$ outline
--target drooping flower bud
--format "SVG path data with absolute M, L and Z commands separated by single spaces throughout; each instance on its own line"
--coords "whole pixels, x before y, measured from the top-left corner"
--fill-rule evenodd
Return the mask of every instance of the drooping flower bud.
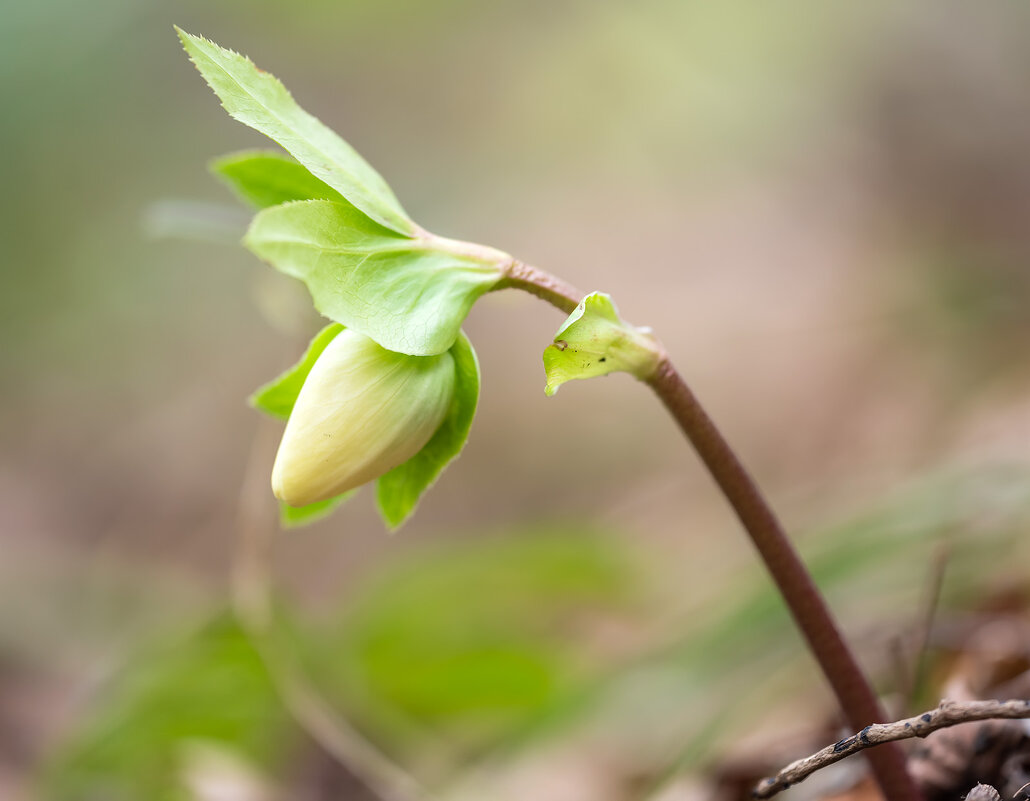
M 273 494 L 290 506 L 303 506 L 338 495 L 377 478 L 417 454 L 439 428 L 449 408 L 455 389 L 455 364 L 450 352 L 429 356 L 411 356 L 386 350 L 369 338 L 348 328 L 337 335 L 318 357 L 299 394 L 288 421 L 272 471 Z

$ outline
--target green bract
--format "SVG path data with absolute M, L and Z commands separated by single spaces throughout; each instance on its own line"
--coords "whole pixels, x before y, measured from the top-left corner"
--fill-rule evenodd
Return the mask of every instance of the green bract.
M 663 352 L 649 329 L 632 326 L 621 319 L 613 302 L 607 294 L 595 292 L 586 296 L 571 314 L 555 335 L 554 342 L 545 349 L 543 359 L 547 380 L 545 391 L 548 396 L 553 395 L 562 384 L 569 380 L 590 378 L 618 371 L 627 372 L 644 381 L 653 375 Z

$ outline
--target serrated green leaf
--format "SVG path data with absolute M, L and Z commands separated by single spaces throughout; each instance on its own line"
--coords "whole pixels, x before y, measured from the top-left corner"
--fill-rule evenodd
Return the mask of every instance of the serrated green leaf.
M 377 482 L 377 503 L 384 520 L 391 529 L 396 529 L 412 514 L 421 496 L 434 482 L 447 465 L 457 457 L 465 445 L 478 401 L 480 379 L 478 362 L 472 345 L 462 332 L 450 350 L 455 364 L 456 377 L 454 395 L 450 408 L 439 429 L 418 454 L 379 478 Z
M 555 335 L 553 344 L 544 349 L 543 359 L 547 380 L 545 391 L 548 396 L 553 395 L 562 384 L 570 380 L 591 378 L 619 371 L 628 372 L 643 380 L 652 375 L 661 357 L 661 348 L 648 329 L 632 326 L 621 319 L 613 302 L 607 294 L 594 292 L 585 297 L 567 319 Z
M 271 138 L 283 147 L 313 174 L 345 197 L 352 204 L 380 224 L 401 234 L 412 234 L 416 228 L 383 178 L 342 138 L 298 105 L 280 81 L 270 74 L 259 69 L 246 57 L 176 28 L 186 52 L 232 117 Z
M 442 249 L 445 241 L 434 237 L 413 240 L 385 229 L 349 205 L 317 200 L 291 203 L 263 210 L 254 219 L 243 242 L 253 252 L 287 274 L 306 282 L 317 309 L 324 315 L 372 338 L 384 348 L 409 355 L 433 355 L 447 351 L 455 341 L 463 322 L 475 300 L 499 282 L 504 254 L 486 249 L 472 255 Z
M 290 158 L 270 151 L 251 150 L 229 154 L 212 161 L 209 166 L 211 172 L 223 179 L 242 200 L 259 209 L 265 208 L 296 200 L 322 199 L 346 203 L 345 198 L 337 191 L 310 173 L 304 166 Z
M 337 323 L 332 323 L 321 330 L 312 340 L 304 354 L 298 362 L 275 379 L 256 390 L 248 401 L 253 407 L 270 415 L 284 420 L 289 418 L 299 393 L 315 362 L 328 345 L 345 327 Z
M 328 516 L 355 494 L 357 490 L 352 490 L 337 496 L 296 508 L 280 501 L 280 523 L 284 529 L 296 528 L 311 524 Z

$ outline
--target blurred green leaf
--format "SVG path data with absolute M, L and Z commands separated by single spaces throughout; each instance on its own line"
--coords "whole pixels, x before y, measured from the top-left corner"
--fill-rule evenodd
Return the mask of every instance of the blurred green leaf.
M 242 200 L 259 209 L 297 200 L 323 199 L 346 203 L 346 199 L 341 194 L 313 175 L 301 164 L 285 156 L 269 151 L 252 150 L 229 154 L 214 160 L 209 164 L 209 169 L 224 180 Z
M 303 280 L 312 294 L 316 308 L 324 315 L 372 338 L 384 348 L 409 355 L 441 354 L 452 346 L 473 303 L 500 280 L 500 267 L 473 256 L 465 256 L 437 249 L 432 243 L 439 240 L 413 240 L 383 228 L 351 206 L 327 201 L 315 200 L 290 203 L 258 212 L 244 241 L 249 249 L 284 273 Z
M 215 747 L 219 752 L 229 754 L 263 777 L 281 767 L 298 734 L 278 699 L 270 676 L 249 638 L 229 615 L 222 615 L 184 639 L 161 647 L 129 664 L 100 699 L 94 716 L 45 766 L 41 783 L 43 797 L 55 801 L 86 801 L 90 799 L 116 799 L 123 801 L 180 801 L 191 796 L 187 791 L 188 760 L 199 744 Z
M 455 363 L 456 378 L 453 401 L 439 429 L 418 454 L 379 478 L 377 482 L 377 504 L 384 519 L 392 529 L 398 528 L 413 512 L 421 496 L 432 484 L 449 463 L 459 455 L 467 440 L 478 402 L 480 382 L 479 366 L 474 349 L 464 333 L 460 333 L 450 351 Z
M 497 536 L 433 546 L 385 567 L 362 591 L 347 600 L 342 623 L 307 638 L 322 647 L 312 658 L 311 671 L 328 696 L 335 699 L 353 719 L 395 749 L 416 754 L 451 749 L 459 762 L 504 740 L 551 709 L 600 667 L 590 622 L 625 609 L 633 593 L 637 567 L 614 539 L 580 526 L 542 526 Z
M 184 47 L 191 59 L 231 116 L 278 142 L 316 177 L 338 191 L 359 210 L 386 228 L 402 234 L 412 234 L 415 227 L 384 180 L 351 146 L 325 125 L 298 106 L 284 86 L 270 73 L 260 70 L 246 57 L 176 28 Z
M 631 326 L 620 318 L 613 302 L 607 294 L 595 292 L 586 296 L 573 311 L 555 335 L 553 344 L 544 349 L 543 359 L 547 380 L 545 391 L 548 396 L 553 395 L 562 384 L 570 380 L 591 378 L 619 371 L 628 372 L 642 379 L 649 377 L 654 371 L 660 357 L 659 347 L 648 329 Z
M 332 323 L 321 330 L 312 340 L 300 361 L 277 377 L 254 392 L 249 401 L 253 407 L 270 415 L 284 420 L 289 418 L 303 384 L 318 358 L 328 345 L 345 327 L 337 323 Z

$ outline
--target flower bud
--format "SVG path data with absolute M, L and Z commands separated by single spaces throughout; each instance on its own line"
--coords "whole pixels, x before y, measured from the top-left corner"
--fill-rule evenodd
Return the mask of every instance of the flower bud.
M 431 356 L 409 356 L 384 349 L 370 338 L 346 328 L 331 341 L 315 362 L 298 396 L 281 441 L 272 472 L 272 489 L 279 499 L 292 506 L 302 506 L 332 497 L 375 479 L 417 454 L 438 430 L 450 406 L 455 388 L 455 363 L 449 352 Z

